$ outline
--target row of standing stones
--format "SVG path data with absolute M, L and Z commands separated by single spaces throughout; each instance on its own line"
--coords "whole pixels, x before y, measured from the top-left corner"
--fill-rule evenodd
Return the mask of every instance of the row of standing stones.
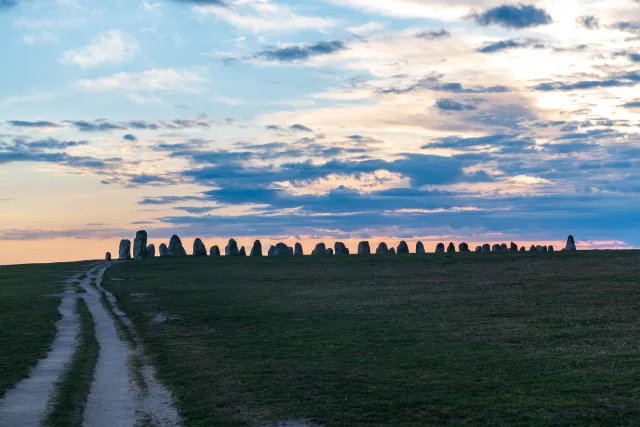
M 120 243 L 118 260 L 124 260 L 152 258 L 156 256 L 156 250 L 153 244 L 147 245 L 147 232 L 143 230 L 137 232 L 134 240 L 132 257 L 131 250 L 131 241 L 124 239 Z M 179 237 L 175 235 L 170 238 L 169 245 L 161 244 L 159 248 L 160 257 L 173 256 L 187 256 L 186 252 Z M 296 243 L 294 247 L 290 247 L 283 243 L 279 243 L 270 247 L 268 251 L 268 256 L 300 256 L 304 255 L 303 249 L 300 243 Z M 318 243 L 310 255 L 349 255 L 351 251 L 341 242 L 336 242 L 334 248 L 327 248 L 324 243 Z M 509 247 L 505 244 L 484 245 L 475 247 L 475 252 L 527 252 L 524 246 L 520 247 L 512 241 Z M 397 248 L 390 248 L 383 242 L 378 245 L 375 255 L 410 254 L 409 245 L 403 240 Z M 208 253 L 203 241 L 199 238 L 194 241 L 193 250 L 193 256 L 221 256 L 221 252 L 218 246 L 211 247 Z M 471 252 L 467 243 L 460 243 L 457 251 L 454 243 L 450 243 L 446 249 L 444 243 L 439 243 L 436 248 L 435 253 L 442 253 Z M 239 249 L 237 242 L 231 238 L 224 252 L 225 256 L 247 256 L 244 246 Z M 257 239 L 250 252 L 249 257 L 263 257 L 262 243 Z M 358 244 L 358 255 L 371 255 L 371 250 L 369 242 L 363 241 Z M 555 252 L 554 246 L 531 245 L 529 252 Z M 577 251 L 576 244 L 573 236 L 569 236 L 564 251 Z M 415 254 L 427 254 L 422 242 L 417 242 Z M 107 252 L 105 259 L 111 262 L 111 254 Z

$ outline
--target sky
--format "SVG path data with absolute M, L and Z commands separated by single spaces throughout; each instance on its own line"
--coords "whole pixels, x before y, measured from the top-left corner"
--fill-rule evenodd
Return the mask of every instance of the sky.
M 579 248 L 640 248 L 640 0 L 533 0 L 524 3 L 499 0 L 127 0 L 0 0 L 0 264 L 101 258 L 106 250 L 116 253 L 120 238 L 133 238 L 137 229 L 146 229 L 153 243 L 167 242 L 173 233 L 182 236 L 189 251 L 194 237 L 222 247 L 231 236 L 247 247 L 257 237 L 266 242 L 303 242 L 307 252 L 318 242 L 346 241 L 354 251 L 358 240 L 425 242 L 428 249 L 440 241 L 547 243 L 562 245 L 569 233 L 575 235 Z

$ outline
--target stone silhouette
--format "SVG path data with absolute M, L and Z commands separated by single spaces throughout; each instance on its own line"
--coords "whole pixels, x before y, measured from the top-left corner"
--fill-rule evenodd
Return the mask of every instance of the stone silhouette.
M 548 252 L 555 252 L 555 249 L 553 245 L 550 245 L 548 248 Z
M 390 252 L 389 251 L 387 244 L 385 242 L 381 242 L 378 246 L 376 250 L 376 255 L 386 255 Z
M 506 244 L 507 243 L 502 243 L 500 247 L 500 251 L 504 252 L 508 252 L 508 248 Z
M 464 242 L 463 242 L 459 244 L 459 252 L 470 252 L 468 244 Z
M 491 246 L 489 244 L 485 243 L 486 244 L 483 244 L 482 248 L 482 252 L 491 252 Z
M 334 252 L 332 248 L 328 248 L 326 251 L 326 255 L 330 256 L 334 255 Z
M 221 252 L 218 246 L 217 245 L 211 247 L 209 252 L 209 256 L 214 257 L 219 257 L 221 256 Z
M 530 250 L 530 252 L 536 252 L 537 250 L 536 246 L 535 245 L 531 245 Z
M 501 246 L 498 244 L 494 244 L 491 251 L 494 252 L 500 252 L 501 250 Z
M 416 254 L 420 254 L 421 255 L 426 254 L 426 251 L 423 243 L 419 241 L 416 244 Z
M 250 252 L 250 256 L 253 257 L 262 257 L 263 255 L 262 250 L 262 246 L 260 240 L 256 240 Z
M 171 254 L 166 244 L 162 243 L 159 248 L 159 253 L 160 257 L 164 257 L 172 255 Z
M 388 253 L 391 255 L 395 255 L 396 253 L 395 248 L 390 248 Z
M 240 252 L 237 243 L 234 239 L 230 239 L 227 246 L 225 248 L 225 256 L 239 256 Z
M 289 256 L 293 256 L 294 254 L 294 248 L 292 247 L 288 247 L 288 254 Z
M 206 248 L 204 244 L 200 238 L 196 238 L 194 242 L 193 247 L 193 255 L 196 256 L 207 256 L 207 252 Z
M 294 256 L 303 256 L 304 254 L 303 248 L 301 244 L 300 243 L 296 243 L 295 245 Z
M 349 255 L 349 249 L 341 242 L 336 242 L 334 246 L 336 255 Z
M 246 251 L 244 246 L 242 246 L 239 251 L 238 256 L 242 257 L 246 257 L 247 256 Z
M 358 248 L 358 255 L 370 255 L 371 253 L 370 245 L 368 241 L 363 241 L 359 243 Z
M 180 239 L 177 235 L 173 235 L 170 240 L 169 247 L 168 246 L 169 251 L 172 256 L 186 256 L 187 254 L 185 249 L 184 248 Z
M 288 256 L 293 254 L 291 253 L 290 255 L 289 247 L 284 243 L 279 243 L 275 246 L 274 255 L 272 256 Z
M 450 242 L 447 248 L 447 253 L 455 253 L 456 251 L 456 250 L 455 246 L 453 242 Z
M 567 241 L 567 243 L 565 247 L 565 251 L 569 251 L 574 252 L 572 251 L 577 251 L 577 249 L 574 237 L 571 235 L 569 235 Z
M 520 252 L 526 252 L 526 248 L 523 246 L 521 247 L 520 248 Z
M 516 243 L 512 242 L 511 242 L 509 250 L 511 252 L 518 252 L 518 247 Z
M 112 259 L 111 253 L 110 252 L 106 252 L 105 257 L 105 261 L 111 261 Z
M 147 238 L 148 240 L 147 231 L 141 230 L 136 232 L 136 236 L 134 240 L 133 255 L 134 259 L 138 260 L 146 258 L 147 252 L 146 254 L 147 248 Z
M 397 249 L 397 254 L 399 255 L 408 254 L 410 253 L 408 245 L 406 242 L 407 241 L 401 241 Z
M 274 255 L 276 248 L 274 245 L 271 245 L 268 251 L 268 256 L 274 256 Z
M 155 244 L 149 244 L 147 248 L 147 252 L 146 257 L 149 258 L 155 258 L 156 254 Z
M 131 244 L 130 240 L 124 239 L 120 241 L 119 250 L 119 260 L 130 260 L 131 258 Z
M 445 251 L 445 247 L 443 243 L 439 243 L 437 244 L 435 252 L 438 253 L 444 253 Z
M 314 247 L 316 248 L 312 251 L 312 255 L 319 256 L 329 255 L 325 244 L 323 243 L 319 243 Z M 332 251 L 331 251 L 332 253 L 334 252 Z
M 482 252 L 482 248 L 481 246 L 477 246 L 475 249 L 475 252 L 478 253 Z

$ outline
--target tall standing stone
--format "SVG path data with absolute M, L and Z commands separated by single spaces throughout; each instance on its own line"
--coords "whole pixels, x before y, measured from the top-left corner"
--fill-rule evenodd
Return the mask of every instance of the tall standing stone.
M 149 258 L 155 258 L 156 254 L 155 244 L 151 244 L 147 246 L 147 252 L 146 257 Z
M 503 252 L 508 252 L 509 250 L 506 244 L 507 243 L 502 243 L 500 246 L 500 251 Z
M 416 252 L 414 253 L 422 255 L 426 254 L 426 251 L 424 245 L 421 241 L 418 241 L 416 244 Z
M 260 240 L 256 240 L 250 252 L 250 256 L 253 257 L 262 257 L 263 255 L 262 250 L 262 246 Z
M 164 257 L 172 255 L 168 248 L 166 244 L 162 243 L 159 248 L 159 253 L 160 257 Z
M 329 254 L 326 252 L 328 252 L 325 244 L 323 243 L 319 243 L 314 247 L 316 248 L 312 251 L 312 255 L 319 256 L 323 256 Z M 331 251 L 332 253 L 334 252 L 332 251 Z
M 532 252 L 536 252 L 537 250 L 537 249 L 535 245 L 531 245 L 530 250 L 528 251 Z
M 349 250 L 345 245 L 344 243 L 340 242 L 336 242 L 334 246 L 335 250 L 335 255 L 349 255 Z
M 481 246 L 477 246 L 475 249 L 475 252 L 478 253 L 482 252 L 482 248 Z
M 221 256 L 221 252 L 218 246 L 217 245 L 212 247 L 211 246 L 209 253 L 210 257 L 219 257 Z
M 468 244 L 464 242 L 463 242 L 459 244 L 459 252 L 470 252 Z
M 380 242 L 376 250 L 376 255 L 386 255 L 390 252 L 389 251 L 387 244 L 384 242 Z
M 447 249 L 447 253 L 455 253 L 456 251 L 456 250 L 455 246 L 453 242 L 450 242 Z
M 271 245 L 268 251 L 268 255 L 269 257 L 274 256 L 276 248 L 274 245 Z
M 280 242 L 275 246 L 275 250 L 273 256 L 289 256 L 290 254 L 289 247 L 284 243 Z
M 234 239 L 230 239 L 228 244 L 225 248 L 225 256 L 239 256 L 240 253 L 239 250 L 237 243 Z
M 443 243 L 439 243 L 437 244 L 435 252 L 438 253 L 444 253 L 445 251 L 445 247 Z
M 518 252 L 518 247 L 516 243 L 512 242 L 511 241 L 509 251 L 512 252 Z
M 295 246 L 294 255 L 297 256 L 303 256 L 304 254 L 303 248 L 301 244 L 300 243 L 296 243 Z
M 358 255 L 370 255 L 371 253 L 370 245 L 368 241 L 363 241 L 359 243 L 358 248 Z
M 548 248 L 548 252 L 555 252 L 555 249 L 553 245 L 550 245 Z
M 187 254 L 185 249 L 184 248 L 180 239 L 177 235 L 173 235 L 170 240 L 170 241 L 168 249 L 172 256 L 186 256 Z
M 105 261 L 109 262 L 110 261 L 112 260 L 112 257 L 110 252 L 106 252 L 105 257 Z
M 242 257 L 246 257 L 247 256 L 246 251 L 244 246 L 242 246 L 239 251 L 238 256 Z
M 147 231 L 141 230 L 136 232 L 136 236 L 134 240 L 133 255 L 134 259 L 138 260 L 146 258 L 147 246 L 147 239 L 148 241 Z
M 526 252 L 526 248 L 523 246 L 521 247 L 520 248 L 520 252 Z
M 204 244 L 200 238 L 196 238 L 194 242 L 193 247 L 193 255 L 196 256 L 207 256 L 207 252 L 206 248 Z
M 131 244 L 130 240 L 124 239 L 120 241 L 119 250 L 119 260 L 130 260 L 131 258 Z
M 397 248 L 397 254 L 400 255 L 408 254 L 410 253 L 408 245 L 406 242 L 407 241 L 401 241 Z
M 482 248 L 482 252 L 491 252 L 491 247 L 488 243 L 484 243 L 486 244 L 483 244 Z
M 492 252 L 499 252 L 501 251 L 501 247 L 500 244 L 494 244 L 492 247 Z
M 574 252 L 572 251 L 577 251 L 577 249 L 574 237 L 571 235 L 569 235 L 567 241 L 566 248 L 565 246 L 565 251 L 569 251 Z

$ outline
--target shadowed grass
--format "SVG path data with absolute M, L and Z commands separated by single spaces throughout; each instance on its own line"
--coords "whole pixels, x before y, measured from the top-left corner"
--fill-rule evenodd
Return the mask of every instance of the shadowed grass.
M 248 426 L 276 420 L 307 419 L 325 426 L 430 426 L 457 425 L 600 426 L 640 425 L 640 346 L 636 337 L 640 316 L 640 256 L 637 251 L 540 254 L 469 254 L 383 257 L 221 258 L 176 257 L 118 264 L 107 271 L 104 285 L 117 295 L 120 306 L 134 322 L 161 379 L 174 393 L 186 426 Z M 166 322 L 150 322 L 159 311 L 166 315 Z
M 51 409 L 43 425 L 47 427 L 82 427 L 84 410 L 91 387 L 99 354 L 99 344 L 96 337 L 94 320 L 83 298 L 77 298 L 76 309 L 80 319 L 80 330 L 78 338 L 78 345 L 66 373 L 58 385 Z

